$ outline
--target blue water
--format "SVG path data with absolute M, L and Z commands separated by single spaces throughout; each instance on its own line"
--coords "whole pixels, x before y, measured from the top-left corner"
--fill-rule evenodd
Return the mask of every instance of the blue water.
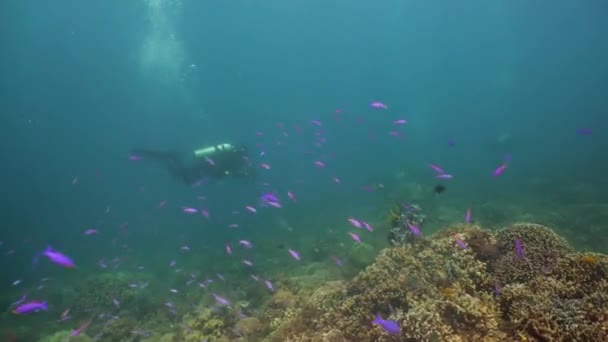
M 580 238 L 578 247 L 605 252 L 608 240 L 600 230 L 607 227 L 601 213 L 577 218 L 576 204 L 605 206 L 608 88 L 607 5 L 602 1 L 569 2 L 541 1 L 383 1 L 158 1 L 160 8 L 147 1 L 6 1 L 0 3 L 0 120 L 1 182 L 0 285 L 4 307 L 39 285 L 39 279 L 48 276 L 68 288 L 101 271 L 96 263 L 119 258 L 124 269 L 143 267 L 156 276 L 159 289 L 177 285 L 162 280 L 172 259 L 187 271 L 248 275 L 240 265 L 225 260 L 224 244 L 245 238 L 257 245 L 248 257 L 258 257 L 257 271 L 289 269 L 292 265 L 282 245 L 299 249 L 305 261 L 315 255 L 312 240 L 326 241 L 329 254 L 339 251 L 338 243 L 349 243 L 345 218 L 360 215 L 378 219 L 393 202 L 408 202 L 413 194 L 399 188 L 400 181 L 419 184 L 429 195 L 422 199 L 431 218 L 443 207 L 462 213 L 490 202 L 497 207 L 520 204 L 518 218 L 528 214 L 560 227 L 568 237 Z M 253 164 L 270 163 L 271 170 L 258 169 L 254 182 L 226 180 L 189 187 L 177 182 L 159 164 L 129 161 L 130 149 L 141 147 L 174 150 L 187 155 L 197 147 L 226 142 L 249 145 Z M 75 273 L 49 265 L 32 266 L 31 261 L 48 243 L 72 256 L 80 267 Z M 256 204 L 261 193 L 268 190 L 279 192 L 285 204 L 283 209 L 259 208 L 258 215 L 250 215 L 243 206 Z M 437 197 L 430 189 L 438 183 L 427 164 L 436 163 L 456 176 L 445 183 L 447 192 Z M 208 209 L 212 219 L 182 214 L 183 205 Z M 491 175 L 509 153 L 513 159 L 501 177 Z M 385 242 L 385 230 L 379 227 L 372 243 L 380 249 Z M 427 226 L 432 231 L 456 218 L 449 216 Z M 373 100 L 388 104 L 387 110 L 369 108 Z M 101 231 L 96 237 L 82 235 L 91 226 Z M 52 322 L 67 302 L 45 318 Z M 341 231 L 334 241 L 328 238 L 328 229 Z M 297 204 L 288 201 L 287 190 L 297 195 Z M 381 190 L 365 191 L 363 187 L 384 184 Z M 398 127 L 391 122 L 405 118 L 409 123 Z M 314 168 L 315 160 L 324 160 L 326 168 Z M 276 222 L 288 220 L 293 232 Z M 184 244 L 192 249 L 188 254 L 179 251 Z M 506 222 L 484 222 L 491 226 L 502 225 Z M 320 119 L 322 128 L 311 124 Z

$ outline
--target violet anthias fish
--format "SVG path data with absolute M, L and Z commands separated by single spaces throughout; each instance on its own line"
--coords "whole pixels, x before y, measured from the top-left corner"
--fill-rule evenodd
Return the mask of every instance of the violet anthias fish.
M 90 320 L 86 322 L 83 325 L 76 329 L 72 330 L 72 331 L 70 334 L 70 336 L 74 337 L 79 335 L 85 331 L 88 328 L 92 321 Z
M 288 250 L 290 254 L 294 259 L 298 261 L 300 260 L 300 256 L 298 252 L 294 250 L 290 249 Z
M 18 306 L 14 309 L 13 308 L 12 313 L 20 315 L 24 314 L 28 314 L 33 312 L 44 311 L 48 311 L 48 309 L 47 302 L 39 301 L 31 301 L 22 304 Z
M 520 239 L 515 239 L 514 244 L 515 242 L 515 248 L 516 254 L 519 259 L 524 259 L 525 257 L 525 256 L 522 244 Z
M 388 109 L 388 107 L 387 105 L 383 103 L 378 101 L 375 101 L 370 104 L 370 107 L 378 109 Z
M 182 210 L 184 213 L 191 214 L 197 213 L 198 211 L 197 209 L 188 207 L 184 207 Z
M 386 320 L 381 317 L 379 313 L 377 313 L 376 318 L 376 319 L 372 321 L 372 323 L 377 324 L 384 328 L 385 331 L 391 335 L 396 335 L 400 334 L 401 330 L 399 325 L 398 322 L 391 320 Z
M 415 235 L 421 235 L 421 233 L 419 227 L 414 225 L 408 221 L 406 221 L 406 223 L 411 232 Z
M 439 174 L 443 174 L 445 173 L 443 169 L 439 166 L 434 164 L 429 164 L 429 165 L 431 169 Z
M 506 170 L 507 166 L 507 164 L 506 163 L 499 166 L 494 170 L 493 175 L 494 177 L 498 177 L 499 176 Z
M 454 236 L 455 241 L 459 247 L 463 249 L 467 249 L 468 248 L 468 244 L 461 239 L 460 239 L 456 233 L 452 233 L 453 238 Z
M 454 175 L 448 174 L 442 173 L 444 174 L 439 174 L 435 176 L 435 178 L 442 179 L 452 179 Z
M 362 223 L 358 220 L 354 218 L 348 218 L 347 221 L 352 225 L 357 228 L 361 228 L 363 227 Z
M 361 243 L 360 237 L 356 234 L 352 232 L 347 233 L 350 235 L 353 240 L 357 243 Z
M 41 255 L 45 256 L 52 262 L 63 267 L 70 268 L 74 268 L 75 264 L 71 258 L 70 258 L 66 255 L 60 252 L 53 250 L 51 246 L 47 246 L 47 248 L 43 253 L 42 251 Z
M 224 306 L 230 307 L 230 301 L 225 298 L 214 293 L 212 293 L 212 295 L 217 303 Z
M 472 216 L 471 212 L 471 208 L 468 208 L 465 215 L 465 223 L 470 224 Z
M 270 280 L 265 280 L 266 287 L 271 291 L 274 292 L 275 290 L 273 286 L 273 285 Z

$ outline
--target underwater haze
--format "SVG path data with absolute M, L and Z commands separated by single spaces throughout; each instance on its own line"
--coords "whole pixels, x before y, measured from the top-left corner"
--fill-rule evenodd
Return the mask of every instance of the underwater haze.
M 151 340 L 175 332 L 174 340 L 194 341 L 192 330 L 184 318 L 207 307 L 256 317 L 275 291 L 292 286 L 317 266 L 324 277 L 301 286 L 318 286 L 323 281 L 352 279 L 390 245 L 391 212 L 415 207 L 421 214 L 415 223 L 425 237 L 453 224 L 477 225 L 494 230 L 523 220 L 551 227 L 579 251 L 608 253 L 607 137 L 608 121 L 608 26 L 606 1 L 352 1 L 198 1 L 194 0 L 32 1 L 6 0 L 0 4 L 0 145 L 1 157 L 0 306 L 0 337 L 10 341 L 52 340 L 63 332 L 104 341 Z M 231 163 L 224 172 L 222 151 L 200 158 L 193 151 L 226 143 L 246 150 L 236 161 L 248 174 L 240 178 Z M 198 333 L 199 340 L 265 341 L 259 330 L 248 337 L 241 326 L 218 333 Z M 371 254 L 361 257 L 351 251 L 358 238 Z M 126 318 L 126 336 L 111 327 Z M 183 180 L 189 171 L 197 173 L 193 182 Z M 27 308 L 26 303 L 47 306 Z

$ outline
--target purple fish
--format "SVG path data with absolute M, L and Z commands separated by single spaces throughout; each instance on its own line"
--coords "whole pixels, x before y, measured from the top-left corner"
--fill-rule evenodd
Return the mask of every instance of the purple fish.
M 51 246 L 47 246 L 47 249 L 41 254 L 45 256 L 52 262 L 63 267 L 69 268 L 73 268 L 76 266 L 75 265 L 71 258 L 59 252 L 52 249 Z
M 421 233 L 419 227 L 414 225 L 408 221 L 406 221 L 406 223 L 411 232 L 415 235 L 420 235 Z
M 294 259 L 298 261 L 300 260 L 300 256 L 298 252 L 294 250 L 290 249 L 288 249 L 288 250 L 290 254 Z
M 375 101 L 370 104 L 370 107 L 378 109 L 388 109 L 388 107 L 387 105 L 383 103 L 378 101 Z
M 507 164 L 505 163 L 496 168 L 493 173 L 493 176 L 496 177 L 500 176 L 506 169 L 507 168 Z
M 31 302 L 24 303 L 12 310 L 12 313 L 21 315 L 22 314 L 28 314 L 34 312 L 41 311 L 48 311 L 48 309 L 47 302 L 37 301 L 29 301 Z
M 379 313 L 377 313 L 376 318 L 376 319 L 372 321 L 372 323 L 377 324 L 383 327 L 387 333 L 388 332 L 391 335 L 396 335 L 400 334 L 401 330 L 399 325 L 398 322 L 390 320 L 385 320 L 381 317 Z
M 430 168 L 434 171 L 440 174 L 444 174 L 445 173 L 443 169 L 439 166 L 434 164 L 429 164 Z
M 456 233 L 452 233 L 453 238 L 454 236 L 455 241 L 458 245 L 459 247 L 463 249 L 467 249 L 468 247 L 467 243 L 460 239 Z
M 577 130 L 577 133 L 580 135 L 592 135 L 593 131 L 591 128 L 581 128 Z
M 500 282 L 495 277 L 494 282 L 494 292 L 495 296 L 499 296 L 501 293 L 501 289 Z
M 347 221 L 352 225 L 357 228 L 362 228 L 363 225 L 362 224 L 360 221 L 354 218 L 348 218 L 348 220 Z
M 356 234 L 352 232 L 347 233 L 350 235 L 353 240 L 357 243 L 361 243 L 360 237 Z
M 465 223 L 470 224 L 472 216 L 471 212 L 471 208 L 468 208 L 465 215 Z
M 524 259 L 525 257 L 525 256 L 522 244 L 520 239 L 515 239 L 515 248 L 516 254 L 519 259 Z
M 88 328 L 92 321 L 90 320 L 86 322 L 83 325 L 78 328 L 71 331 L 70 336 L 74 337 L 79 335 L 85 331 Z
M 225 298 L 218 295 L 214 293 L 212 293 L 213 296 L 216 302 L 221 305 L 225 306 L 230 307 L 230 302 Z
M 443 179 L 452 179 L 454 175 L 448 174 L 442 173 L 444 174 L 439 174 L 434 178 Z
M 270 280 L 265 280 L 266 287 L 271 291 L 274 292 L 275 290 L 273 286 L 273 285 Z
M 343 261 L 337 257 L 336 256 L 332 256 L 332 258 L 336 264 L 337 266 L 342 267 L 343 265 Z

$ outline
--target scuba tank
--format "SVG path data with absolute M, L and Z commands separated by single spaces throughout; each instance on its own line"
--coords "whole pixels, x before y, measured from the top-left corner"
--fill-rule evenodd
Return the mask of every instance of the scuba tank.
M 194 151 L 194 155 L 198 158 L 210 156 L 218 152 L 227 151 L 231 151 L 235 150 L 235 147 L 227 143 L 223 143 L 225 144 L 214 145 L 216 146 L 211 146 L 199 149 Z

